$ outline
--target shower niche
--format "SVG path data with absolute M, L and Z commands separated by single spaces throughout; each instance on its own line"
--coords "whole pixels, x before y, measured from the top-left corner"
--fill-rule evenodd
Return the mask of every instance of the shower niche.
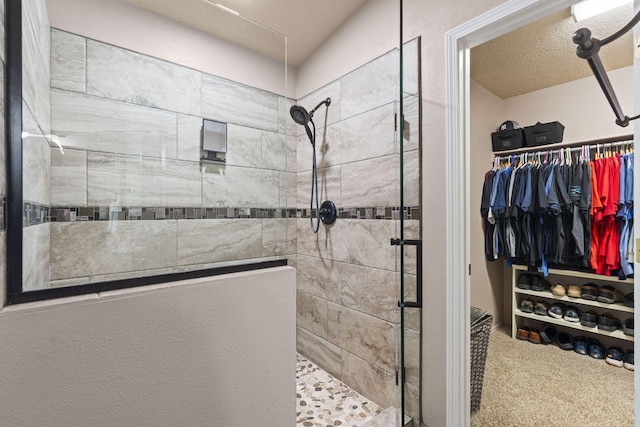
M 201 161 L 205 162 L 220 163 L 226 163 L 227 143 L 227 124 L 213 120 L 203 119 L 201 135 L 202 142 L 201 157 Z

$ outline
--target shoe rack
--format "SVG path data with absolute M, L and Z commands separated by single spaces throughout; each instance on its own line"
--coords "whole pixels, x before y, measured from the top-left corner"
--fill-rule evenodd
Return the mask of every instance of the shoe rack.
M 523 326 L 528 318 L 529 319 L 579 331 L 580 333 L 598 335 L 633 342 L 635 337 L 624 334 L 621 328 L 611 332 L 601 330 L 597 326 L 592 328 L 584 326 L 578 322 L 574 323 L 561 319 L 520 311 L 520 302 L 526 298 L 536 301 L 542 301 L 550 305 L 556 302 L 561 302 L 568 306 L 572 305 L 584 312 L 590 309 L 597 311 L 599 315 L 605 312 L 611 313 L 623 323 L 626 319 L 634 316 L 634 308 L 625 306 L 621 303 L 614 303 L 610 304 L 565 296 L 560 297 L 552 294 L 550 290 L 543 291 L 525 290 L 517 287 L 518 277 L 523 273 L 527 272 L 527 266 L 514 265 L 512 269 L 512 338 L 516 338 L 518 328 Z M 590 282 L 600 286 L 607 284 L 613 286 L 625 295 L 634 291 L 633 286 L 634 281 L 632 278 L 623 281 L 613 276 L 606 276 L 583 272 L 555 269 L 549 269 L 549 275 L 546 279 L 553 285 L 558 282 L 568 285 L 575 284 L 580 286 Z

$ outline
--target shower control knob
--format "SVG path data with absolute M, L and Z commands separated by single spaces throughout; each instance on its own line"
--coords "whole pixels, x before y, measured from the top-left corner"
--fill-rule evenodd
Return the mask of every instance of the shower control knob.
M 320 207 L 319 215 L 320 219 L 324 224 L 329 225 L 333 224 L 337 217 L 337 210 L 334 203 L 328 200 L 322 203 Z

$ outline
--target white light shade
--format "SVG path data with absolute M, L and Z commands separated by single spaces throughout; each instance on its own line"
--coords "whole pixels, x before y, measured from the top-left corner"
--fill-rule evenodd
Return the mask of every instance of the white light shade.
M 616 8 L 633 2 L 633 0 L 585 0 L 572 6 L 572 15 L 576 23 Z

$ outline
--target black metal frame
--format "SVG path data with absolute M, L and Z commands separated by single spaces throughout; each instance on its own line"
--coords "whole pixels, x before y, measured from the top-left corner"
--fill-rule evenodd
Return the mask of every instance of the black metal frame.
M 276 267 L 287 265 L 287 259 L 260 262 L 184 272 L 134 278 L 25 292 L 23 290 L 23 239 L 22 120 L 22 0 L 0 0 L 5 2 L 6 54 L 5 81 L 5 96 L 7 197 L 5 214 L 6 222 L 6 262 L 7 304 L 14 304 L 66 297 L 161 283 Z
M 15 303 L 14 298 L 22 293 L 23 244 L 22 237 L 23 198 L 21 133 L 22 133 L 22 1 L 5 0 L 5 17 L 6 63 L 5 72 L 6 158 L 7 195 L 5 216 L 6 220 L 6 261 L 7 303 Z
M 143 286 L 212 276 L 270 268 L 283 266 L 287 266 L 287 260 L 283 259 L 249 264 L 236 265 L 202 270 L 195 270 L 186 272 L 134 278 L 113 281 L 92 283 L 87 284 L 23 292 L 9 296 L 7 302 L 13 304 L 67 297 L 122 289 Z

